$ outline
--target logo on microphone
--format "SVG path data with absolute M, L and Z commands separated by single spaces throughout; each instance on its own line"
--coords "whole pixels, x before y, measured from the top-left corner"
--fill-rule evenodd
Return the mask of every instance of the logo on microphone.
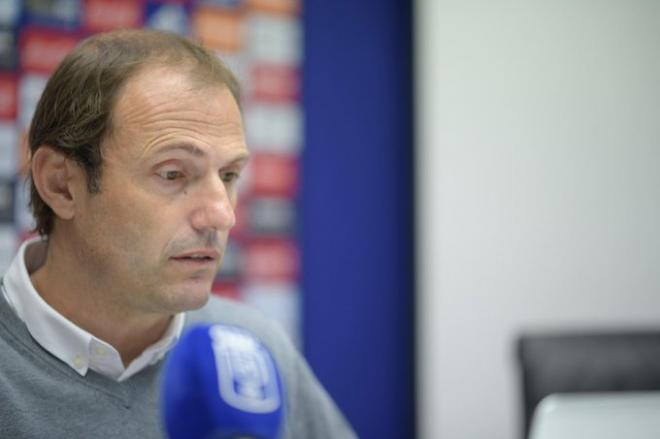
M 208 328 L 217 368 L 220 397 L 232 406 L 243 411 L 258 413 L 266 413 L 275 411 L 280 407 L 281 401 L 274 361 L 266 347 L 248 332 L 239 328 L 225 325 L 214 325 Z

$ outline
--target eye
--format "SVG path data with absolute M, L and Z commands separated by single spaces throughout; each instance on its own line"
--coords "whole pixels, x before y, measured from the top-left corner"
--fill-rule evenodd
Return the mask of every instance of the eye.
M 157 173 L 158 176 L 165 180 L 170 181 L 176 181 L 184 178 L 184 175 L 182 171 L 175 169 L 163 169 Z
M 221 178 L 223 182 L 227 183 L 231 183 L 234 182 L 239 179 L 240 175 L 238 172 L 228 171 L 230 172 L 225 172 L 221 174 Z

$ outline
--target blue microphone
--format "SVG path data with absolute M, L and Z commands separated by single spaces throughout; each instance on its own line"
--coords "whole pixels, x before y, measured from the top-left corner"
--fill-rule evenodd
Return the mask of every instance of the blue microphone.
M 187 331 L 171 352 L 164 367 L 161 405 L 165 428 L 170 439 L 231 439 L 240 438 L 277 439 L 280 435 L 284 414 L 284 399 L 282 382 L 271 353 L 252 333 L 239 327 L 221 324 L 195 326 Z

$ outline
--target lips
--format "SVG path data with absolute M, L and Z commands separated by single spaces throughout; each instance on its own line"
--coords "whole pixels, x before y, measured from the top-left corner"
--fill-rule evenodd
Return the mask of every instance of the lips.
M 195 250 L 191 251 L 172 257 L 171 259 L 178 261 L 196 263 L 202 263 L 215 262 L 219 257 L 219 253 L 214 250 L 203 249 L 201 250 Z

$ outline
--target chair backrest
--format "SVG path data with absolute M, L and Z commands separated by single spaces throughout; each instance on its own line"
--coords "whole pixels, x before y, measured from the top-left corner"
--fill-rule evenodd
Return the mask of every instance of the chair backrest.
M 649 391 L 660 390 L 660 330 L 637 332 L 534 335 L 523 335 L 517 342 L 518 359 L 520 364 L 524 410 L 524 426 L 525 438 L 528 434 L 532 416 L 537 405 L 544 397 L 556 393 L 631 391 Z

